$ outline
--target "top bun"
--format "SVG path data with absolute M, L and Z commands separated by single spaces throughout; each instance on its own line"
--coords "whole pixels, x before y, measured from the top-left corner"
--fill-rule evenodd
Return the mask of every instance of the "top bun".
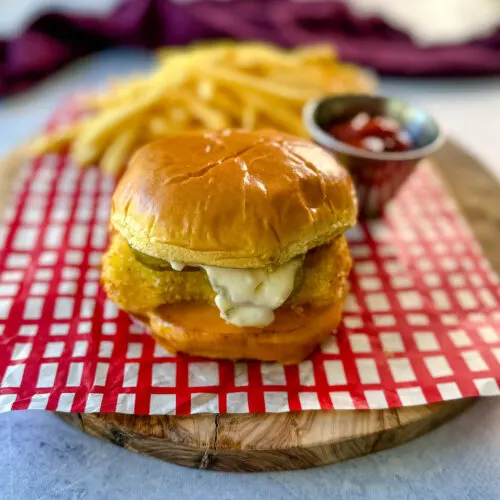
M 329 153 L 309 141 L 272 131 L 256 131 L 227 130 L 215 132 L 181 134 L 150 143 L 136 152 L 115 191 L 112 201 L 111 224 L 136 250 L 157 258 L 184 263 L 244 268 L 259 267 L 283 263 L 333 239 L 356 223 L 357 209 L 355 194 L 350 176 Z

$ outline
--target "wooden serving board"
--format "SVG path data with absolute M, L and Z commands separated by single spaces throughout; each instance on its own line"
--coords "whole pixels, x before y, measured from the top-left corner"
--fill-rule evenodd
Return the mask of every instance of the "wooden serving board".
M 298 469 L 334 463 L 396 446 L 426 433 L 457 415 L 474 403 L 474 398 L 423 406 L 373 411 L 307 411 L 276 414 L 206 414 L 183 417 L 169 416 L 139 416 L 115 414 L 57 414 L 60 418 L 85 432 L 135 452 L 193 468 L 227 471 L 265 471 Z M 500 272 L 500 252 L 496 251 L 500 242 L 500 185 L 480 164 L 455 144 L 448 143 L 430 161 L 443 179 L 465 215 L 485 253 L 496 270 Z M 19 165 L 19 155 L 14 155 L 4 165 L 0 195 L 5 200 L 13 166 Z

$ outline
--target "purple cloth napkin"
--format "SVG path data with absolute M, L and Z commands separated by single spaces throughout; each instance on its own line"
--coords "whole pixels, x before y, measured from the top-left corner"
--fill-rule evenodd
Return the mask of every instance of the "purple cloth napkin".
M 341 58 L 371 67 L 382 73 L 405 75 L 475 75 L 500 73 L 500 30 L 489 38 L 465 45 L 425 49 L 414 46 L 408 36 L 391 28 L 379 19 L 362 19 L 353 15 L 341 1 L 319 1 L 297 2 L 290 0 L 235 0 L 230 4 L 213 0 L 202 0 L 180 4 L 165 0 L 125 0 L 110 17 L 103 18 L 47 13 L 38 18 L 16 39 L 0 42 L 0 96 L 24 89 L 71 61 L 86 54 L 118 45 L 138 46 L 153 48 L 162 45 L 181 45 L 195 40 L 224 38 L 264 40 L 286 46 L 319 42 L 330 42 L 336 46 Z

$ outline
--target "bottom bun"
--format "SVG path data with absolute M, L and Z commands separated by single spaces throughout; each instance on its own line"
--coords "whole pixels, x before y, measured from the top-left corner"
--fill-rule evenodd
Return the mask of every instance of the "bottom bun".
M 307 306 L 294 309 L 282 308 L 275 311 L 276 319 L 272 324 L 264 328 L 238 327 L 227 323 L 220 318 L 218 309 L 212 306 L 190 303 L 163 306 L 148 314 L 147 323 L 154 339 L 169 352 L 181 352 L 211 358 L 242 359 L 256 359 L 264 361 L 275 361 L 285 364 L 293 364 L 301 361 L 338 326 L 341 319 L 344 299 L 336 303 L 319 309 Z

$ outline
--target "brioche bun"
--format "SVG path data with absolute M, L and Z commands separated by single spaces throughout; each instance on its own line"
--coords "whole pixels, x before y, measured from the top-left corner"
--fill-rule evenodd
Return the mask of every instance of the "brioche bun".
M 355 224 L 357 211 L 354 189 L 349 175 L 328 152 L 306 140 L 272 131 L 227 131 L 181 134 L 150 143 L 135 153 L 112 198 L 111 224 L 135 250 L 163 260 L 226 267 L 251 268 L 283 263 L 333 239 Z

